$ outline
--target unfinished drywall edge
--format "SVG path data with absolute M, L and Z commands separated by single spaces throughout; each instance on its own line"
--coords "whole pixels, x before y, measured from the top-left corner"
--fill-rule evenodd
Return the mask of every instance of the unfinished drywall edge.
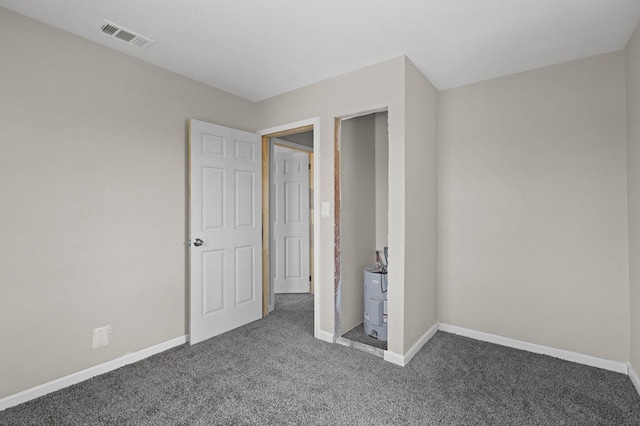
M 436 323 L 426 332 L 420 337 L 416 343 L 413 344 L 405 354 L 398 354 L 394 352 L 388 351 L 384 351 L 384 360 L 403 367 L 407 365 L 411 360 L 426 343 L 435 335 L 438 330 L 439 325 Z
M 117 369 L 126 365 L 131 364 L 185 343 L 187 342 L 187 336 L 184 335 L 133 353 L 127 354 L 113 360 L 109 361 L 43 384 L 0 399 L 0 411 L 23 403 L 50 393 Z
M 631 365 L 632 364 L 629 364 L 628 369 L 628 374 L 632 383 L 634 386 L 639 395 L 640 395 L 640 378 L 636 372 Z
M 559 349 L 492 334 L 441 323 L 438 327 L 441 331 L 459 335 L 477 340 L 483 341 L 526 351 L 550 356 L 564 360 L 620 373 L 627 374 L 629 370 L 628 363 L 609 360 L 566 350 Z

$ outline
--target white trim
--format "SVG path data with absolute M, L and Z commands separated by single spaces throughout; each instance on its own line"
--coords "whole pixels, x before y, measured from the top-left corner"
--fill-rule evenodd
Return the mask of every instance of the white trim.
M 313 144 L 314 160 L 313 179 L 314 187 L 313 196 L 314 216 L 313 220 L 314 262 L 314 335 L 319 336 L 323 333 L 320 329 L 321 317 L 320 295 L 323 291 L 320 278 L 320 247 L 319 242 L 321 241 L 320 232 L 321 207 L 320 197 L 322 185 L 320 171 L 321 171 L 320 162 L 321 157 L 320 128 L 320 119 L 317 117 L 310 120 L 313 125 Z M 329 333 L 332 343 L 335 339 L 333 333 Z M 333 288 L 333 281 L 326 288 Z M 331 305 L 331 312 L 334 312 L 335 307 Z
M 295 122 L 290 123 L 276 126 L 256 131 L 256 134 L 260 135 L 260 136 L 273 134 L 291 130 L 312 125 L 314 126 L 314 134 L 319 125 L 320 120 L 319 117 L 313 117 L 315 118 L 306 119 Z M 314 135 L 314 148 L 316 147 L 315 144 L 316 140 Z
M 316 328 L 315 332 L 314 337 L 320 340 L 325 341 L 331 343 L 335 343 L 334 336 L 333 334 Z
M 392 363 L 403 367 L 407 365 L 411 360 L 426 343 L 435 335 L 439 328 L 439 324 L 436 323 L 414 343 L 410 349 L 403 355 L 388 351 L 385 351 L 384 356 L 385 361 L 388 361 Z
M 23 403 L 50 393 L 89 379 L 95 376 L 101 375 L 119 368 L 126 365 L 139 361 L 177 346 L 179 346 L 187 342 L 187 336 L 184 335 L 156 345 L 146 348 L 136 352 L 127 354 L 115 359 L 60 378 L 0 399 L 0 411 Z
M 405 359 L 403 355 L 393 352 L 386 350 L 383 357 L 385 361 L 392 363 L 399 366 L 405 366 Z
M 314 285 L 314 336 L 319 339 L 334 343 L 334 336 L 319 329 L 319 325 L 321 322 L 321 313 L 320 304 L 322 289 L 320 278 L 320 252 L 319 248 L 321 219 L 319 206 L 321 205 L 320 197 L 322 184 L 320 173 L 321 145 L 320 142 L 320 117 L 312 118 L 273 127 L 257 131 L 256 133 L 262 136 L 311 125 L 313 126 L 314 179 L 314 198 L 313 202 L 314 210 Z M 333 282 L 330 282 L 326 289 L 333 288 Z M 332 305 L 329 310 L 333 313 L 336 307 Z
M 632 366 L 629 363 L 628 370 L 628 374 L 638 394 L 640 394 L 640 378 Z
M 505 337 L 446 324 L 440 324 L 438 328 L 442 331 L 467 337 L 478 340 L 535 353 L 547 355 L 557 358 L 590 366 L 625 374 L 628 374 L 628 364 L 624 362 L 613 361 L 579 353 L 550 347 L 510 338 Z

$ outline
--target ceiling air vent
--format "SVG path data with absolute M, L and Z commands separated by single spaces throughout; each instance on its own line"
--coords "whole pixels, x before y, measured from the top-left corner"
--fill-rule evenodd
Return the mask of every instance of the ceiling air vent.
M 100 31 L 104 34 L 118 39 L 126 43 L 139 48 L 147 48 L 155 42 L 150 39 L 133 32 L 118 25 L 105 20 L 103 24 L 100 27 Z

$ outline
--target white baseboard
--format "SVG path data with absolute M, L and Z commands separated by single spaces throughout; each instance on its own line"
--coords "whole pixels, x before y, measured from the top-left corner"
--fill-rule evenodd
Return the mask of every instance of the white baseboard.
M 403 355 L 388 351 L 385 351 L 384 356 L 384 360 L 400 366 L 406 366 L 417 353 L 435 334 L 438 330 L 438 325 L 436 322 L 427 332 L 423 334 L 409 350 Z
M 628 370 L 628 374 L 638 394 L 640 394 L 640 378 L 636 372 L 631 365 L 629 365 Z
M 20 404 L 58 390 L 62 389 L 91 378 L 114 370 L 121 367 L 141 360 L 183 344 L 187 342 L 187 336 L 185 335 L 170 340 L 136 352 L 127 354 L 115 359 L 86 369 L 52 381 L 0 399 L 0 411 Z
M 482 332 L 451 325 L 441 323 L 438 328 L 442 331 L 467 337 L 478 340 L 535 353 L 547 355 L 557 358 L 590 366 L 621 373 L 628 374 L 628 363 L 608 360 L 570 351 L 564 350 L 518 340 Z
M 325 341 L 330 343 L 334 343 L 335 342 L 333 334 L 328 332 L 317 329 L 315 332 L 315 336 L 314 337 L 320 340 Z
M 399 366 L 405 366 L 405 359 L 403 355 L 387 350 L 385 351 L 384 352 L 384 357 L 383 355 L 384 360 Z
M 612 361 L 564 350 L 549 347 L 446 324 L 436 324 L 429 329 L 404 355 L 388 351 L 384 351 L 384 360 L 400 366 L 406 366 L 417 353 L 435 334 L 438 330 L 500 345 L 551 356 L 561 359 L 625 374 L 628 374 L 637 391 L 640 395 L 640 378 L 632 366 L 627 363 Z M 0 399 L 0 411 L 9 408 L 80 382 L 152 356 L 188 342 L 185 335 L 118 358 L 26 390 Z M 333 334 L 320 330 L 316 330 L 315 338 L 334 344 L 334 338 Z

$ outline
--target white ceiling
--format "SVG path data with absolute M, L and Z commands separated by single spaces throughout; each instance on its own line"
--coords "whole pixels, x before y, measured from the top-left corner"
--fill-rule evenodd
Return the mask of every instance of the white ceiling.
M 284 0 L 0 0 L 1 6 L 183 75 L 254 101 L 260 100 L 347 72 L 405 54 L 439 90 L 624 48 L 640 17 L 640 0 Z M 97 30 L 105 19 L 156 41 L 147 49 L 139 49 L 107 36 Z

